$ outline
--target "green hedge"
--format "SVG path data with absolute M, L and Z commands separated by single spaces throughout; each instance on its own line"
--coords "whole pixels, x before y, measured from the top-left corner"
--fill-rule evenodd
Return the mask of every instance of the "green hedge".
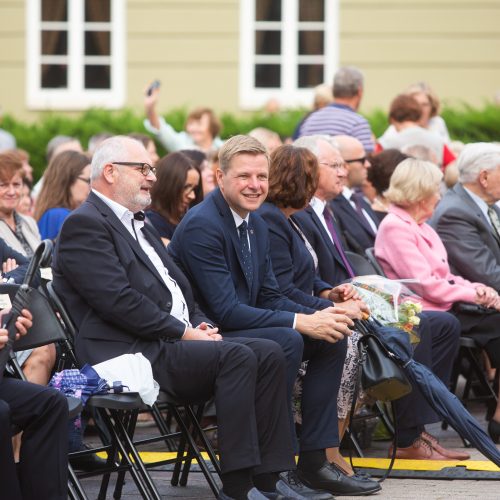
M 46 114 L 38 122 L 30 124 L 19 121 L 9 115 L 4 116 L 2 127 L 16 136 L 19 147 L 28 151 L 31 156 L 31 162 L 38 177 L 45 167 L 45 149 L 48 142 L 53 136 L 61 134 L 78 137 L 85 148 L 91 135 L 104 131 L 115 133 L 143 132 L 142 115 L 129 109 L 116 112 L 99 109 L 92 109 L 75 118 L 71 118 L 61 114 Z M 442 115 L 446 122 L 452 138 L 463 142 L 482 141 L 500 141 L 500 107 L 487 103 L 482 109 L 475 109 L 465 105 L 459 108 L 444 108 Z M 246 133 L 258 126 L 266 127 L 276 131 L 283 137 L 291 135 L 305 112 L 299 109 L 285 111 L 271 115 L 260 112 L 252 114 L 240 115 L 225 113 L 221 115 L 223 126 L 223 139 L 239 133 Z M 388 125 L 385 111 L 376 110 L 367 117 L 376 136 L 380 136 Z M 187 109 L 176 109 L 166 114 L 164 118 L 178 130 L 183 130 Z M 160 147 L 160 154 L 165 153 Z

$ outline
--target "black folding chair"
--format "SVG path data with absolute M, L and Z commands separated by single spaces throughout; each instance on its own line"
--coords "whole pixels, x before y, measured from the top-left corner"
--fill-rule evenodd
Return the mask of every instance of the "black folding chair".
M 161 498 L 140 457 L 131 440 L 132 427 L 135 426 L 135 418 L 142 402 L 138 394 L 134 393 L 91 396 L 86 405 L 95 410 L 99 415 L 105 426 L 110 439 L 110 443 L 98 448 L 70 454 L 70 457 L 102 451 L 108 452 L 107 469 L 77 475 L 81 477 L 104 474 L 99 497 L 105 499 L 110 473 L 128 470 L 132 476 L 141 495 L 145 498 L 161 499 Z M 72 364 L 76 364 L 76 359 L 73 352 L 71 344 L 62 325 L 47 298 L 36 289 L 31 289 L 28 307 L 33 316 L 33 325 L 28 334 L 15 342 L 14 347 L 15 351 L 28 349 L 52 343 L 59 343 L 62 347 Z M 70 482 L 69 493 L 74 498 L 87 498 L 75 473 L 70 468 Z M 0 293 L 7 293 L 13 298 L 19 286 L 14 284 L 1 284 Z M 12 363 L 16 370 L 22 371 L 14 357 Z M 120 465 L 115 467 L 115 461 L 119 452 L 121 457 Z
M 196 460 L 215 496 L 218 496 L 219 487 L 203 457 L 196 440 L 199 438 L 209 457 L 215 472 L 220 475 L 220 466 L 215 452 L 199 423 L 202 415 L 203 407 L 201 402 L 196 412 L 191 405 L 182 402 L 166 401 L 166 407 L 179 427 L 179 432 L 172 432 L 156 404 L 152 405 L 152 413 L 161 435 L 150 438 L 132 441 L 139 407 L 129 422 L 127 444 L 135 449 L 139 446 L 161 441 L 165 442 L 167 449 L 171 449 L 172 440 L 178 440 L 177 453 L 175 458 L 144 464 L 140 461 L 141 469 L 151 468 L 169 464 L 175 464 L 171 484 L 186 486 L 192 460 Z M 51 282 L 47 282 L 45 289 L 53 308 L 57 312 L 67 334 L 67 338 L 71 344 L 76 334 L 76 328 L 68 312 L 53 287 Z M 124 476 L 122 472 L 117 479 L 116 490 L 120 490 L 123 484 Z M 91 400 L 98 397 L 94 396 Z
M 375 270 L 378 271 L 375 273 L 379 275 L 385 277 L 385 274 L 382 268 L 377 260 L 375 256 L 374 249 L 375 248 L 371 247 L 365 250 L 365 254 L 367 258 Z

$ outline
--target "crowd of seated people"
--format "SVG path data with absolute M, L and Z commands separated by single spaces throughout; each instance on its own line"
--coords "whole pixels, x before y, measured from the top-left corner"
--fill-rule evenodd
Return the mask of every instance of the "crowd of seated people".
M 150 361 L 155 379 L 170 397 L 190 402 L 213 400 L 217 421 L 223 499 L 262 499 L 272 496 L 326 500 L 335 495 L 367 495 L 380 491 L 380 485 L 368 476 L 355 473 L 339 451 L 355 392 L 359 335 L 353 323 L 371 313 L 349 281 L 358 272 L 347 251 L 363 255 L 371 247 L 387 278 L 415 280 L 410 285 L 422 300 L 420 342 L 413 355 L 447 384 L 457 355 L 460 335 L 472 336 L 483 353 L 486 369 L 493 380 L 500 368 L 500 295 L 500 147 L 492 144 L 469 144 L 455 159 L 437 98 L 427 84 L 412 85 L 392 102 L 389 114 L 391 127 L 377 140 L 359 111 L 365 81 L 359 68 L 345 67 L 335 74 L 332 99 L 303 118 L 293 145 L 263 127 L 222 141 L 220 123 L 211 108 L 201 108 L 189 114 L 184 131 L 178 132 L 158 114 L 159 86 L 145 96 L 145 130 L 118 137 L 105 131 L 92 137 L 85 153 L 77 138 L 57 135 L 47 146 L 47 167 L 35 190 L 28 153 L 13 148 L 0 153 L 0 235 L 3 252 L 3 281 L 20 282 L 29 258 L 42 238 L 54 240 L 53 284 L 77 325 L 76 353 L 80 363 L 94 364 L 125 353 L 141 352 Z M 467 460 L 468 452 L 444 448 L 424 427 L 440 419 L 417 390 L 392 405 L 399 427 L 395 456 L 401 459 Z M 55 366 L 56 352 L 53 344 L 17 354 L 30 382 L 45 387 Z M 9 468 L 29 453 L 30 427 L 18 426 L 24 433 L 12 443 L 4 431 L 0 453 L 6 453 Z M 500 403 L 488 412 L 488 432 L 495 442 L 500 441 Z M 57 446 L 74 448 L 66 417 L 61 410 Z M 442 175 L 454 161 L 459 181 L 448 190 Z M 0 382 L 0 414 L 8 416 L 2 403 L 11 404 L 11 421 L 17 410 Z M 32 388 L 42 405 L 61 403 L 53 394 Z M 35 498 L 23 487 L 23 464 L 17 470 L 21 492 L 11 498 Z M 300 412 L 292 409 L 293 393 L 300 384 Z M 18 329 L 24 335 L 31 320 L 28 312 Z M 96 455 L 85 465 L 92 469 L 103 465 Z M 155 139 L 169 152 L 159 158 Z M 52 492 L 45 498 L 64 498 Z M 0 349 L 5 336 L 0 329 Z

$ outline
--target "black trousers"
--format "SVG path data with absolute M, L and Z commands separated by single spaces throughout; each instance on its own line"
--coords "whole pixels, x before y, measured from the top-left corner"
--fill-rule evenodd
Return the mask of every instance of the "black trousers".
M 457 319 L 452 315 L 446 312 L 426 311 L 420 315 L 421 321 L 419 331 L 421 339 L 412 358 L 426 366 L 447 385 L 451 374 L 452 367 L 458 352 L 461 327 Z M 430 406 L 417 387 L 413 387 L 412 393 L 393 402 L 399 427 L 402 431 L 440 421 L 441 419 Z
M 486 314 L 479 314 L 459 312 L 453 312 L 460 322 L 462 329 L 462 334 L 469 335 L 475 339 L 477 343 L 485 349 L 490 359 L 491 365 L 496 368 L 500 368 L 500 312 L 490 312 Z
M 218 439 L 222 471 L 226 472 L 253 467 L 255 474 L 295 469 L 292 441 L 289 428 L 286 395 L 286 370 L 283 352 L 276 343 L 266 340 L 236 338 L 219 342 L 193 341 L 180 341 L 164 344 L 160 354 L 153 363 L 153 375 L 171 400 L 190 403 L 204 402 L 214 396 L 218 423 Z
M 0 497 L 11 500 L 21 499 L 26 500 L 31 499 L 58 500 L 67 498 L 67 432 L 68 410 L 66 398 L 59 392 L 51 388 L 11 378 L 4 378 L 0 385 Z M 17 431 L 23 430 L 18 477 L 14 461 L 11 441 L 13 425 Z
M 224 338 L 242 337 L 265 338 L 272 340 L 280 345 L 286 358 L 287 373 L 286 377 L 287 383 L 286 393 L 291 431 L 294 438 L 294 447 L 298 452 L 298 447 L 296 443 L 291 406 L 293 386 L 296 380 L 301 362 L 307 360 L 308 364 L 306 375 L 303 382 L 302 401 L 302 422 L 300 442 L 300 451 L 307 451 L 323 449 L 339 445 L 337 400 L 347 348 L 347 341 L 344 339 L 334 344 L 323 341 L 314 340 L 302 335 L 296 329 L 281 327 L 224 332 Z

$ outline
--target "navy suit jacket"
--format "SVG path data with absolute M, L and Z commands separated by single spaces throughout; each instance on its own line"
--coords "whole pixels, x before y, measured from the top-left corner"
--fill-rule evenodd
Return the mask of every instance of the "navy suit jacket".
M 0 238 L 0 264 L 4 263 L 8 258 L 15 259 L 18 266 L 16 269 L 7 273 L 3 274 L 3 277 L 9 279 L 13 279 L 15 283 L 22 283 L 28 268 L 29 264 L 29 259 L 6 244 L 4 240 Z M 38 273 L 35 280 L 32 286 L 36 286 L 39 284 Z
M 253 280 L 251 286 L 244 274 L 239 237 L 232 213 L 220 190 L 216 189 L 201 203 L 189 210 L 177 227 L 168 249 L 176 262 L 185 273 L 192 285 L 197 299 L 203 310 L 225 331 L 284 326 L 292 328 L 295 312 L 311 313 L 315 310 L 297 304 L 286 297 L 279 289 L 272 267 L 270 255 L 270 245 L 267 224 L 255 213 L 250 213 L 248 229 L 253 266 Z
M 346 250 L 350 250 L 364 256 L 366 248 L 374 247 L 375 237 L 367 222 L 361 219 L 360 215 L 356 211 L 348 200 L 341 194 L 330 202 L 333 210 L 347 246 Z M 379 219 L 366 201 L 362 200 L 361 204 L 363 208 L 377 225 L 379 224 Z
M 299 226 L 315 251 L 318 257 L 319 264 L 318 268 L 321 279 L 334 284 L 339 284 L 351 278 L 346 268 L 340 255 L 321 222 L 311 206 L 307 208 L 294 214 L 292 217 Z M 334 224 L 339 235 L 340 235 L 339 229 L 335 219 Z
M 185 324 L 169 314 L 172 304 L 169 289 L 147 255 L 110 208 L 95 193 L 90 193 L 88 199 L 65 220 L 57 241 L 53 261 L 54 287 L 70 313 L 78 331 L 75 347 L 80 361 L 94 364 L 125 353 L 141 352 L 154 364 L 164 341 L 174 341 L 182 336 L 185 330 Z M 172 278 L 176 280 L 183 293 L 189 310 L 191 323 L 196 326 L 203 321 L 209 321 L 196 306 L 188 281 L 168 255 L 154 228 L 146 224 L 143 231 L 167 268 Z
M 314 262 L 302 239 L 292 227 L 285 216 L 278 207 L 266 201 L 256 213 L 262 217 L 267 223 L 269 230 L 271 259 L 274 272 L 281 291 L 290 299 L 300 304 L 316 309 L 322 309 L 332 306 L 332 302 L 315 296 L 323 290 L 333 288 L 330 284 L 320 279 L 314 267 Z

